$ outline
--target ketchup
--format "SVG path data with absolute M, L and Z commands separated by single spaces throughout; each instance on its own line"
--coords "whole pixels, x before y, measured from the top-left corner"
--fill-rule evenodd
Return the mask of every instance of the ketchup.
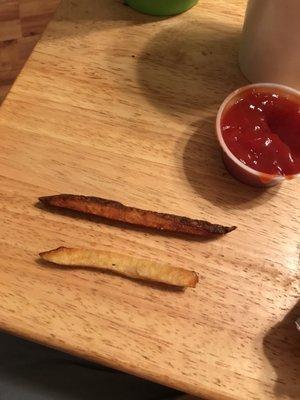
M 294 96 L 261 88 L 252 88 L 247 91 L 243 92 L 240 96 L 224 113 L 221 120 L 221 128 L 223 137 L 226 144 L 230 151 L 244 164 L 256 170 L 267 174 L 288 176 L 296 174 L 300 172 L 300 101 Z

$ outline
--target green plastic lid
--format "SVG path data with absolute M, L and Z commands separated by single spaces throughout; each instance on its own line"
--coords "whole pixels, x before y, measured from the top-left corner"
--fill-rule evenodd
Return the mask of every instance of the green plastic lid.
M 125 3 L 134 9 L 143 13 L 159 16 L 166 16 L 175 15 L 183 12 L 194 6 L 198 0 L 125 0 Z

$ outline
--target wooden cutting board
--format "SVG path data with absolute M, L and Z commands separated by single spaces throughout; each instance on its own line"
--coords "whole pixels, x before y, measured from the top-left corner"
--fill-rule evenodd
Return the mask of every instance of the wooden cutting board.
M 1 219 L 0 238 L 0 325 L 2 329 L 30 339 L 209 399 L 222 400 L 300 399 L 300 341 L 293 322 L 299 313 L 299 205 L 300 183 L 294 180 L 270 190 L 260 190 L 245 186 L 234 180 L 224 169 L 215 137 L 214 122 L 218 106 L 229 92 L 246 83 L 237 66 L 237 53 L 245 5 L 245 0 L 203 0 L 189 12 L 173 18 L 157 18 L 139 14 L 115 0 L 65 0 L 0 110 L 0 181 L 1 185 L 0 206 Z M 37 197 L 62 192 L 88 194 L 114 199 L 133 206 L 205 219 L 222 224 L 237 224 L 238 230 L 218 239 L 207 241 L 178 237 L 111 224 L 100 223 L 71 214 L 49 212 L 36 206 Z M 38 253 L 62 245 L 103 249 L 195 269 L 201 278 L 197 288 L 180 292 L 91 271 L 64 270 L 39 263 Z

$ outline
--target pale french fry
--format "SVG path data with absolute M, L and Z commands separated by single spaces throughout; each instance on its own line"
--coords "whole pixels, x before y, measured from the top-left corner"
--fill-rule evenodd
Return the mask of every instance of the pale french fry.
M 196 272 L 177 267 L 172 266 L 165 264 L 159 264 L 152 261 L 137 259 L 131 257 L 104 251 L 73 248 L 59 247 L 58 249 L 40 253 L 40 258 L 59 265 L 71 266 L 92 267 L 99 269 L 112 271 L 125 276 L 132 278 L 163 283 L 179 287 L 195 287 L 198 281 L 198 276 Z

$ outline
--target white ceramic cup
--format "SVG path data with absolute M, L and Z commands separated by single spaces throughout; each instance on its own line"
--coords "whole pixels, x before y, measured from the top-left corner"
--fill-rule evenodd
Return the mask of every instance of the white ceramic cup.
M 241 69 L 245 76 L 252 82 L 272 82 L 287 85 L 296 89 L 300 90 L 300 0 L 248 0 L 248 5 L 245 20 L 239 59 Z

